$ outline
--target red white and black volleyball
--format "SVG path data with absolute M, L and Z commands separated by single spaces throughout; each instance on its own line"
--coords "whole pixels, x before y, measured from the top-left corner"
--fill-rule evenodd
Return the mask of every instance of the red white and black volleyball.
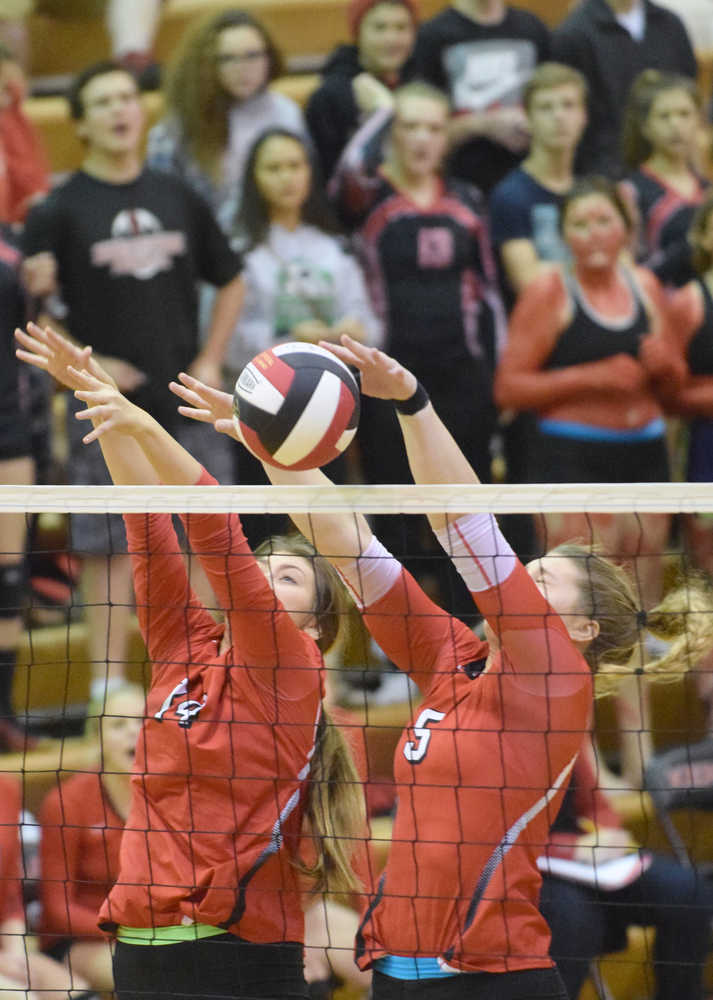
M 349 368 L 327 350 L 312 344 L 289 341 L 262 352 L 246 365 L 236 383 L 234 394 L 234 418 L 250 451 L 261 460 L 278 467 L 299 470 L 316 468 L 328 463 L 340 455 L 352 440 L 358 425 L 360 406 L 359 387 Z

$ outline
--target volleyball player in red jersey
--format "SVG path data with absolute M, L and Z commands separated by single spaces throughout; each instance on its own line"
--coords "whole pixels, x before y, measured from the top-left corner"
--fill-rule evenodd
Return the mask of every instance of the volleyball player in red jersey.
M 159 997 L 304 998 L 302 875 L 297 859 L 304 817 L 324 849 L 315 867 L 335 892 L 353 882 L 346 834 L 359 830 L 361 791 L 355 770 L 334 726 L 327 726 L 322 706 L 322 651 L 337 634 L 340 583 L 325 561 L 281 550 L 257 560 L 245 542 L 238 516 L 194 514 L 183 518 L 192 551 L 197 554 L 227 620 L 218 625 L 192 591 L 170 514 L 125 515 L 140 627 L 153 665 L 144 724 L 137 746 L 132 799 L 121 847 L 119 876 L 100 912 L 100 926 L 118 937 L 113 971 L 120 1000 L 151 1000 Z M 212 484 L 216 481 L 152 418 L 121 396 L 97 366 L 93 369 L 105 382 L 78 370 L 92 365 L 89 348 L 79 350 L 54 333 L 31 324 L 26 335 L 18 331 L 22 357 L 77 390 L 95 426 L 85 440 L 98 439 L 115 484 Z
M 540 879 L 535 860 L 545 844 L 590 718 L 592 669 L 610 656 L 625 663 L 638 639 L 635 601 L 621 571 L 597 555 L 575 547 L 553 553 L 524 569 L 489 515 L 431 516 L 431 524 L 462 574 L 486 622 L 487 641 L 480 641 L 465 625 L 437 607 L 380 544 L 361 515 L 314 515 L 292 519 L 343 574 L 362 607 L 365 623 L 388 656 L 417 682 L 424 696 L 412 725 L 404 732 L 394 758 L 398 801 L 389 860 L 382 880 L 364 916 L 357 941 L 357 964 L 374 969 L 374 998 L 381 1000 L 419 995 L 444 1000 L 461 998 L 567 998 L 549 955 L 549 930 L 538 909 Z M 333 352 L 362 371 L 362 392 L 402 402 L 396 404 L 413 477 L 418 482 L 477 483 L 477 478 L 411 373 L 383 353 L 346 339 Z M 214 422 L 216 429 L 235 435 L 229 397 L 182 375 L 183 414 Z M 316 485 L 328 481 L 320 471 L 292 472 L 265 467 L 274 482 Z

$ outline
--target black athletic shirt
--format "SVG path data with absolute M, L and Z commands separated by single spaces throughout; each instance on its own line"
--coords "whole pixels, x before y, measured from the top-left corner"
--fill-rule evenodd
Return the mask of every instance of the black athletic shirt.
M 215 222 L 211 208 L 179 178 L 145 169 L 134 181 L 124 184 L 105 183 L 79 170 L 29 213 L 25 233 L 26 255 L 51 250 L 57 259 L 61 296 L 68 310 L 66 324 L 71 334 L 82 343 L 92 344 L 97 352 L 129 361 L 148 375 L 148 380 L 132 398 L 165 424 L 176 423 L 176 403 L 166 384 L 189 365 L 198 353 L 198 318 L 197 287 L 199 280 L 222 287 L 240 272 L 240 260 Z
M 692 262 L 692 247 L 687 237 L 695 212 L 705 196 L 710 184 L 700 177 L 697 189 L 692 197 L 686 199 L 646 167 L 642 167 L 629 176 L 629 181 L 634 191 L 641 223 L 641 247 L 638 255 L 643 264 L 654 272 L 663 284 L 680 287 L 696 277 Z
M 372 301 L 383 322 L 387 338 L 387 349 L 405 365 L 419 367 L 425 363 L 437 370 L 466 358 L 480 359 L 489 372 L 496 346 L 504 334 L 502 306 L 496 288 L 495 270 L 480 195 L 474 188 L 457 181 L 445 180 L 435 201 L 426 209 L 420 208 L 382 177 L 372 208 L 361 227 L 357 238 L 364 265 Z
M 571 276 L 567 276 L 566 283 L 574 308 L 572 319 L 560 336 L 544 366 L 546 370 L 593 362 L 624 353 L 637 357 L 641 338 L 649 332 L 650 322 L 639 291 L 628 272 L 622 271 L 623 275 L 631 290 L 633 298 L 633 307 L 631 315 L 620 322 L 610 320 L 596 314 L 586 301 L 576 280 Z
M 501 106 L 521 105 L 524 88 L 537 65 L 550 57 L 550 33 L 542 21 L 529 11 L 507 6 L 503 20 L 496 24 L 481 24 L 450 6 L 422 25 L 418 34 L 414 55 L 416 74 L 449 94 L 455 114 L 489 110 Z M 450 158 L 449 173 L 478 186 L 485 194 L 526 155 L 513 154 L 504 146 L 484 138 L 474 138 L 458 148 Z

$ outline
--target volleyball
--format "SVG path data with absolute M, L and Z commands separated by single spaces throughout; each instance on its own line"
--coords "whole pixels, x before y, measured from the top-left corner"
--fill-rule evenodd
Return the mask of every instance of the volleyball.
M 359 387 L 349 368 L 327 350 L 309 343 L 287 342 L 262 352 L 246 365 L 236 383 L 233 400 L 234 418 L 249 450 L 259 459 L 277 467 L 301 470 L 319 467 L 338 457 L 350 443 L 357 429 L 360 409 Z

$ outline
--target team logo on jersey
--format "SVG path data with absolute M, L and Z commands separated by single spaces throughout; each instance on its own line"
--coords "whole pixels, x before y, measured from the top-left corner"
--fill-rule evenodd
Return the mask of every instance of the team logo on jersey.
M 178 725 L 184 728 L 190 728 L 194 720 L 206 704 L 208 696 L 205 692 L 201 701 L 186 698 L 174 706 L 175 701 L 188 693 L 189 682 L 187 676 L 171 691 L 164 701 L 160 709 L 154 716 L 158 721 L 163 721 L 164 716 L 172 707 L 178 720 Z
M 95 243 L 91 249 L 92 265 L 109 267 L 111 274 L 118 277 L 131 276 L 140 280 L 147 280 L 162 272 L 171 270 L 174 258 L 186 254 L 187 243 L 185 234 L 179 231 L 164 231 L 159 219 L 148 210 L 141 208 L 135 208 L 120 211 L 113 221 L 111 228 L 111 238 Z
M 420 269 L 441 269 L 451 267 L 454 260 L 455 253 L 453 232 L 445 227 L 424 227 L 418 230 L 417 246 L 418 264 Z

